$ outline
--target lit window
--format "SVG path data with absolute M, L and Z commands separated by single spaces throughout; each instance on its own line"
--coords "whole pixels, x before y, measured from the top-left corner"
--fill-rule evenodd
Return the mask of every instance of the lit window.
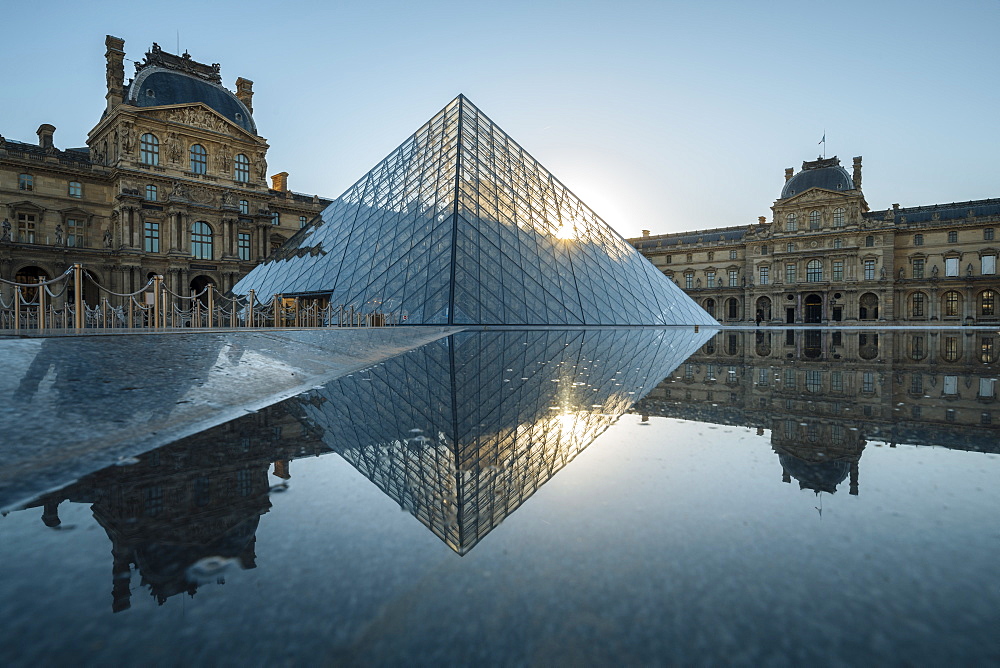
M 299 219 L 299 227 L 302 228 L 306 226 L 307 222 L 307 217 L 305 216 L 300 216 Z M 711 252 L 709 255 L 711 256 Z
M 944 307 L 944 317 L 958 317 L 960 313 L 961 295 L 956 291 L 947 291 L 943 297 Z
M 159 165 L 159 141 L 157 137 L 150 133 L 144 133 L 140 139 L 140 160 L 143 164 L 152 165 Z
M 239 200 L 239 213 L 245 215 L 249 215 L 249 202 L 246 200 Z
M 160 253 L 160 226 L 159 222 L 153 221 L 146 221 L 144 225 L 144 250 L 148 253 Z M 154 188 L 155 186 L 150 186 Z
M 33 191 L 33 176 L 29 174 L 23 173 L 18 176 L 18 189 L 25 191 Z
M 845 210 L 842 208 L 836 208 L 833 213 L 833 227 L 843 227 L 845 223 Z
M 76 198 L 82 198 L 82 183 L 75 181 L 71 181 L 68 185 L 68 196 Z
M 85 221 L 80 219 L 75 219 L 71 218 L 67 220 L 67 229 L 66 246 L 80 248 L 86 247 L 86 240 Z
M 841 260 L 837 260 L 832 262 L 832 280 L 837 281 L 843 280 L 843 274 L 844 262 Z
M 981 316 L 992 316 L 996 315 L 996 293 L 992 290 L 985 290 L 980 295 L 979 311 Z
M 193 224 L 191 230 L 191 246 L 192 256 L 197 259 L 204 259 L 209 260 L 213 259 L 213 243 L 211 227 L 205 221 L 198 221 Z
M 994 240 L 994 228 L 984 228 L 983 233 L 983 239 L 988 241 L 990 240 Z
M 945 263 L 945 273 L 946 277 L 957 277 L 959 272 L 959 258 L 946 258 Z
M 820 229 L 821 225 L 821 215 L 819 211 L 811 211 L 809 215 L 809 228 L 812 230 Z
M 806 282 L 821 282 L 823 279 L 822 264 L 820 260 L 815 259 L 809 261 L 806 268 Z
M 990 336 L 983 336 L 980 341 L 980 361 L 987 364 L 995 362 L 997 360 L 994 342 L 994 337 Z
M 924 245 L 924 236 L 921 234 L 915 234 L 914 237 L 914 246 L 920 246 Z
M 736 260 L 737 258 L 737 250 L 730 250 L 730 260 Z
M 921 258 L 916 258 L 912 260 L 912 275 L 914 279 L 923 279 L 924 277 L 925 260 Z
M 948 243 L 957 243 L 958 239 L 958 232 L 956 231 L 949 231 L 948 234 Z
M 761 266 L 759 269 L 759 285 L 767 285 L 769 282 L 769 267 Z
M 738 270 L 729 270 L 728 274 L 729 278 L 729 287 L 736 287 L 739 285 L 738 280 Z
M 992 275 L 996 273 L 996 255 L 984 255 L 981 259 L 981 273 L 984 275 Z
M 786 231 L 790 232 L 797 231 L 797 214 L 791 213 L 786 216 Z
M 157 201 L 158 197 L 158 190 L 156 185 L 150 184 L 145 187 L 145 199 L 149 201 Z
M 234 159 L 234 180 L 240 182 L 249 182 L 250 172 L 250 165 L 249 160 L 245 154 L 237 154 Z
M 205 174 L 207 170 L 207 151 L 201 144 L 195 144 L 190 147 L 190 171 L 196 174 Z
M 238 246 L 238 256 L 241 261 L 250 261 L 251 238 L 251 234 L 242 232 L 238 234 L 237 244 Z
M 911 295 L 911 317 L 919 318 L 925 316 L 925 305 L 926 297 L 924 293 L 918 292 Z
M 796 264 L 786 264 L 786 270 L 785 283 L 795 283 L 797 279 L 796 276 Z
M 872 259 L 865 259 L 864 262 L 864 280 L 875 280 L 875 269 L 876 261 Z

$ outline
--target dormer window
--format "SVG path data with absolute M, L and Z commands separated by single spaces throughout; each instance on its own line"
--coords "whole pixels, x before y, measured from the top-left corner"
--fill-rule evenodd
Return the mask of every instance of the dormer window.
M 236 113 L 235 115 L 235 119 L 238 121 L 242 121 L 243 119 L 243 117 L 241 113 Z
M 155 91 L 152 89 L 146 89 L 145 93 L 148 98 L 155 98 Z

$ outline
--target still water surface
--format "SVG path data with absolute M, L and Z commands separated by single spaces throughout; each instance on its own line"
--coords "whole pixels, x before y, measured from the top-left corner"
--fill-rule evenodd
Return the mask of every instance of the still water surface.
M 463 332 L 258 412 L 89 475 L 0 519 L 0 664 L 452 664 L 847 663 L 932 664 L 1000 661 L 1000 588 L 995 559 L 1000 549 L 1000 456 L 996 332 L 779 330 L 703 332 L 672 330 Z

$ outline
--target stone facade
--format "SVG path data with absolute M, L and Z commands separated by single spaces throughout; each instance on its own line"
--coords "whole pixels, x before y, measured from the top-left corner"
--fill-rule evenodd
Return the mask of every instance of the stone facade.
M 156 43 L 136 67 L 136 78 L 124 82 L 124 40 L 107 36 L 107 108 L 82 148 L 55 148 L 53 125 L 40 125 L 37 145 L 0 138 L 0 278 L 28 282 L 58 276 L 75 263 L 82 263 L 101 288 L 85 282 L 84 297 L 92 306 L 104 297 L 118 301 L 112 294 L 138 291 L 154 274 L 164 275 L 167 288 L 176 295 L 187 295 L 211 283 L 224 292 L 327 205 L 330 200 L 288 191 L 286 171 L 267 179 L 267 141 L 258 135 L 252 117 L 252 81 L 238 78 L 235 94 L 221 86 L 220 67 L 162 51 Z M 3 298 L 9 300 L 11 288 L 4 286 Z
M 757 224 L 675 234 L 645 235 L 629 241 L 712 315 L 723 322 L 760 320 L 772 324 L 900 321 L 930 324 L 1000 323 L 1000 280 L 996 272 L 1000 218 L 1000 199 L 903 208 L 896 204 L 884 211 L 870 211 L 861 189 L 861 157 L 855 157 L 851 176 L 835 157 L 804 163 L 800 173 L 787 168 L 785 186 L 772 207 L 773 219 L 760 218 Z

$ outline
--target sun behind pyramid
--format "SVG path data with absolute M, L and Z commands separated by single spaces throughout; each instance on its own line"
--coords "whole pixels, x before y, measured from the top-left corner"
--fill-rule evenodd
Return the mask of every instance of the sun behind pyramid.
M 405 314 L 407 324 L 614 325 L 661 325 L 716 324 L 709 316 L 465 97 L 461 94 L 322 212 L 320 219 L 299 231 L 269 260 L 252 271 L 235 286 L 235 293 L 298 295 L 328 298 L 331 305 L 352 305 L 363 312 L 390 311 Z

